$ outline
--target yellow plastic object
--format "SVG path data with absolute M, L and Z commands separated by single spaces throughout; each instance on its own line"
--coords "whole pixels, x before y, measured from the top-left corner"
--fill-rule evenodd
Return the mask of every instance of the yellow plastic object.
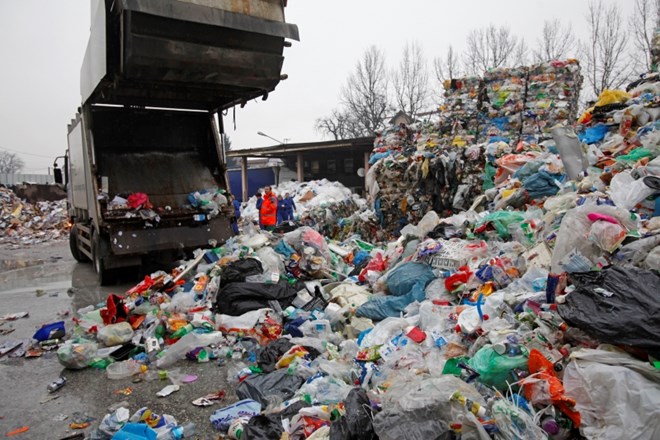
M 624 103 L 631 99 L 631 95 L 622 90 L 616 90 L 605 89 L 601 93 L 598 100 L 594 106 L 599 107 L 617 103 Z

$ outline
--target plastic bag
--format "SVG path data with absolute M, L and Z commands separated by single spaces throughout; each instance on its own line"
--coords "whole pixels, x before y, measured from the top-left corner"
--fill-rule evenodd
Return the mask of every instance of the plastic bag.
M 284 431 L 280 417 L 276 415 L 257 415 L 250 418 L 249 422 L 244 427 L 243 433 L 240 440 L 265 440 L 280 439 L 282 434 Z
M 164 355 L 158 359 L 156 363 L 159 368 L 166 367 L 185 357 L 186 353 L 198 347 L 205 347 L 213 344 L 217 344 L 223 340 L 224 336 L 219 332 L 214 332 L 202 334 L 192 332 L 186 334 L 175 343 L 167 348 Z
M 628 210 L 632 209 L 646 198 L 654 194 L 657 190 L 651 188 L 644 183 L 644 179 L 634 179 L 629 171 L 624 171 L 615 175 L 610 182 L 610 187 L 608 194 L 617 207 Z
M 510 236 L 509 229 L 510 224 L 521 223 L 526 219 L 522 213 L 513 211 L 497 211 L 487 215 L 478 222 L 478 227 L 486 224 L 490 224 L 494 227 L 501 238 L 507 238 Z
M 256 251 L 256 255 L 262 263 L 265 272 L 274 273 L 280 274 L 285 272 L 284 264 L 280 256 L 270 247 L 265 247 Z
M 370 401 L 365 390 L 361 389 L 352 389 L 349 394 L 344 404 L 346 412 L 344 416 L 332 424 L 330 430 L 330 440 L 372 440 L 377 438 L 373 428 L 372 420 L 373 416 Z
M 571 274 L 568 279 L 576 287 L 574 291 L 567 295 L 564 303 L 557 306 L 558 313 L 568 324 L 579 328 L 588 334 L 606 343 L 630 345 L 646 351 L 656 357 L 660 357 L 660 303 L 657 299 L 658 286 L 660 286 L 660 276 L 651 271 L 632 267 L 627 268 L 615 266 L 610 266 L 602 271 Z
M 590 262 L 590 266 L 594 265 L 603 252 L 594 242 L 586 239 L 588 232 L 592 225 L 592 221 L 588 218 L 589 214 L 595 213 L 602 214 L 615 218 L 622 226 L 629 230 L 636 229 L 635 223 L 630 220 L 630 213 L 626 210 L 611 206 L 588 203 L 568 211 L 563 218 L 557 237 L 552 257 L 552 273 L 575 272 L 571 266 L 571 260 L 566 261 L 572 251 Z
M 100 310 L 100 314 L 105 325 L 119 323 L 127 320 L 128 316 L 128 309 L 125 304 L 123 298 L 111 293 L 107 299 L 106 308 Z
M 81 369 L 85 368 L 91 364 L 96 356 L 98 348 L 96 343 L 82 339 L 68 340 L 58 349 L 57 354 L 58 360 L 65 368 L 74 369 Z
M 373 296 L 365 303 L 360 306 L 356 311 L 356 316 L 368 318 L 374 320 L 382 320 L 389 317 L 399 317 L 409 305 L 416 301 L 421 302 L 426 298 L 425 289 L 425 284 L 421 282 L 416 284 L 408 294 L 400 296 Z
M 645 363 L 634 359 L 627 354 L 612 351 L 583 349 L 571 353 L 571 361 L 564 370 L 563 380 L 567 395 L 576 400 L 576 408 L 582 415 L 581 434 L 590 439 L 612 440 L 625 438 L 634 439 L 660 439 L 660 371 Z
M 221 289 L 216 296 L 215 310 L 224 314 L 237 316 L 242 315 L 250 311 L 266 308 L 273 306 L 277 303 L 282 310 L 288 307 L 293 301 L 297 295 L 296 289 L 286 282 L 281 280 L 278 284 L 249 283 L 247 282 L 234 282 Z
M 222 269 L 221 280 L 221 288 L 233 282 L 244 282 L 247 277 L 253 275 L 259 275 L 263 273 L 263 266 L 259 260 L 252 258 L 247 258 L 234 261 L 230 263 Z
M 516 381 L 511 375 L 512 370 L 517 369 L 527 371 L 528 367 L 528 360 L 526 356 L 520 355 L 498 354 L 491 345 L 484 345 L 467 363 L 480 374 L 478 381 L 485 384 L 493 386 L 502 391 L 508 390 L 508 383 L 512 383 Z
M 260 403 L 265 407 L 268 406 L 269 398 L 275 397 L 284 401 L 290 399 L 300 387 L 304 380 L 296 375 L 289 375 L 286 370 L 277 370 L 269 374 L 253 375 L 244 380 L 236 389 L 236 394 L 239 399 L 252 399 Z
M 625 239 L 627 232 L 621 225 L 612 223 L 605 221 L 595 221 L 589 231 L 589 240 L 593 241 L 598 247 L 605 251 L 610 253 L 614 252 Z
M 123 344 L 129 341 L 133 338 L 134 332 L 132 326 L 127 322 L 123 322 L 121 323 L 108 325 L 99 329 L 97 335 L 98 340 L 108 347 Z
M 296 393 L 296 396 L 305 397 L 305 400 L 310 401 L 314 404 L 335 404 L 345 400 L 352 388 L 351 386 L 336 378 L 329 376 L 318 376 L 308 379 Z
M 388 289 L 391 294 L 397 296 L 401 296 L 410 293 L 417 284 L 423 284 L 422 289 L 436 277 L 431 266 L 425 263 L 410 262 L 399 265 L 388 274 L 387 283 Z
M 421 379 L 417 377 L 408 380 L 398 377 L 383 396 L 382 403 L 383 410 L 375 416 L 373 422 L 374 430 L 381 440 L 410 440 L 429 439 L 447 440 L 454 437 L 454 433 L 449 426 L 449 421 L 456 420 L 458 416 L 467 412 L 466 408 L 457 401 L 451 399 L 452 395 L 458 391 L 468 399 L 481 405 L 485 405 L 484 399 L 473 386 L 452 375 L 446 375 L 436 378 L 427 378 Z

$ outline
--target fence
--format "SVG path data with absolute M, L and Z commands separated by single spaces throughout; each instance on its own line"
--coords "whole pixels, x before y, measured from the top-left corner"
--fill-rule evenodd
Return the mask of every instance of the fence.
M 50 184 L 54 183 L 54 176 L 50 175 L 36 174 L 4 174 L 0 173 L 0 184 L 9 185 L 13 185 L 20 184 L 26 182 L 31 183 L 46 184 Z

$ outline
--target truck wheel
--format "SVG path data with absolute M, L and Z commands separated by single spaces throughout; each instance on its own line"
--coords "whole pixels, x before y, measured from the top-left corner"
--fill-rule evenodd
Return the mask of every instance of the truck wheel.
M 77 226 L 74 224 L 71 229 L 69 239 L 70 250 L 72 255 L 76 261 L 81 262 L 88 262 L 89 258 L 85 254 L 81 252 L 79 248 L 78 239 Z
M 101 237 L 98 233 L 94 232 L 93 234 L 92 247 L 92 251 L 94 267 L 100 285 L 105 286 L 115 281 L 114 273 L 112 270 L 105 268 L 105 256 L 108 252 L 107 251 L 109 243 Z

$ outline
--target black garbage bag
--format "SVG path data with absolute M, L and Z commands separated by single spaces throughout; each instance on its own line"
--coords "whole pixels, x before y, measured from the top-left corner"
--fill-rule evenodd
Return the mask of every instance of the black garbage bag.
M 450 427 L 447 421 L 438 418 L 436 408 L 432 406 L 420 408 L 414 411 L 402 412 L 398 410 L 393 411 L 386 409 L 376 415 L 373 422 L 374 428 L 382 440 L 451 440 L 455 438 L 454 432 Z
M 559 315 L 570 325 L 579 328 L 589 335 L 605 343 L 627 345 L 644 350 L 655 357 L 660 357 L 660 303 L 657 296 L 660 291 L 660 276 L 651 271 L 630 267 L 611 266 L 601 271 L 569 274 L 569 280 L 576 288 L 573 292 L 567 295 L 565 303 L 557 306 Z
M 280 417 L 276 415 L 258 415 L 251 418 L 248 423 L 244 427 L 243 434 L 240 438 L 247 440 L 279 440 L 281 437 L 284 431 Z
M 365 390 L 360 388 L 354 388 L 348 395 L 345 401 L 345 415 L 331 425 L 330 434 L 330 440 L 377 440 L 378 436 L 375 434 L 372 422 L 372 412 L 369 399 Z
M 287 400 L 293 396 L 298 389 L 302 386 L 304 379 L 298 376 L 287 374 L 286 369 L 281 369 L 267 374 L 253 375 L 244 380 L 236 389 L 236 394 L 239 399 L 252 399 L 262 404 L 262 407 L 267 407 L 270 403 L 268 397 L 275 396 L 283 401 Z
M 276 284 L 253 283 L 241 282 L 234 282 L 220 289 L 216 297 L 216 301 L 215 308 L 216 312 L 233 316 L 239 316 L 247 312 L 264 308 L 273 308 L 273 302 L 278 302 L 282 310 L 288 307 L 296 297 L 297 291 L 285 281 L 281 281 Z
M 244 259 L 240 259 L 230 263 L 225 267 L 223 269 L 221 275 L 221 287 L 222 287 L 235 282 L 244 282 L 248 276 L 263 274 L 263 266 L 259 260 L 252 258 L 246 258 Z
M 281 356 L 294 346 L 287 338 L 281 338 L 270 342 L 270 343 L 266 346 L 261 349 L 258 355 L 258 365 L 264 373 L 270 373 L 276 369 L 276 364 Z

